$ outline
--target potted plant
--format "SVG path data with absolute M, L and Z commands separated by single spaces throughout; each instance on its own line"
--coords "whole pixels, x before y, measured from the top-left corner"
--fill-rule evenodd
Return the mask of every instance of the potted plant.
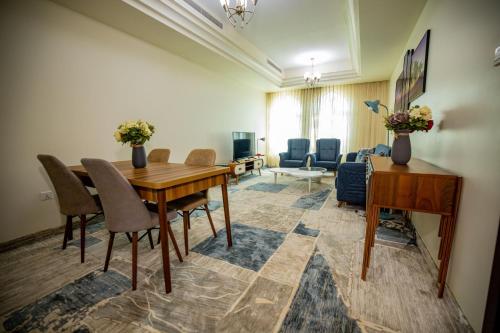
M 135 168 L 144 168 L 146 165 L 146 154 L 143 144 L 150 139 L 155 130 L 153 125 L 143 120 L 138 120 L 136 121 L 127 121 L 120 124 L 114 134 L 116 141 L 124 144 L 126 143 L 130 143 L 132 150 L 132 163 Z
M 395 164 L 406 165 L 411 157 L 411 144 L 409 134 L 415 131 L 429 131 L 433 126 L 432 113 L 430 109 L 426 106 L 421 107 L 417 105 L 406 111 L 397 112 L 385 117 L 385 127 L 389 130 L 394 131 L 394 138 L 391 155 L 392 160 Z

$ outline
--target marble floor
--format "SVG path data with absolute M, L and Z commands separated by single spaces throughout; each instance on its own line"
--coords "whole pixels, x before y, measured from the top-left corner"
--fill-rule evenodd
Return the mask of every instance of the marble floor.
M 447 291 L 443 299 L 437 299 L 436 268 L 429 264 L 418 247 L 408 244 L 408 239 L 384 227 L 379 228 L 367 281 L 360 280 L 365 222 L 363 212 L 353 207 L 337 207 L 332 177 L 324 177 L 321 183 L 313 183 L 312 194 L 307 194 L 307 182 L 281 175 L 276 186 L 271 174 L 263 172 L 262 176 L 251 175 L 229 188 L 234 247 L 227 250 L 220 189 L 210 190 L 211 209 L 218 236 L 214 239 L 205 214 L 197 211 L 193 218 L 189 236 L 191 251 L 182 264 L 171 251 L 173 292 L 167 295 L 163 291 L 160 248 L 150 249 L 147 237 L 140 242 L 138 264 L 138 289 L 131 291 L 131 247 L 125 235 L 117 235 L 109 271 L 102 272 L 108 236 L 102 221 L 88 227 L 85 264 L 79 264 L 78 238 L 65 251 L 61 250 L 62 234 L 0 254 L 0 331 L 15 332 L 314 332 L 468 332 L 472 331 L 453 298 Z M 178 219 L 172 223 L 179 247 L 183 249 L 182 222 Z

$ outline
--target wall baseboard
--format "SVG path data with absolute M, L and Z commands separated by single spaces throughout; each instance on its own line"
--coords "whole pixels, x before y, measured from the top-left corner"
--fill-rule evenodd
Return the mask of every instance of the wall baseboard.
M 41 241 L 53 236 L 64 233 L 65 227 L 63 224 L 62 226 L 48 229 L 44 230 L 31 234 L 20 237 L 6 242 L 0 243 L 0 253 L 1 253 L 18 248 L 22 246 L 30 244 L 37 241 Z M 94 218 L 102 214 L 97 214 L 88 219 L 86 226 L 101 222 L 99 220 Z M 73 229 L 79 229 L 80 219 L 73 220 Z M 62 238 L 61 243 L 62 245 Z

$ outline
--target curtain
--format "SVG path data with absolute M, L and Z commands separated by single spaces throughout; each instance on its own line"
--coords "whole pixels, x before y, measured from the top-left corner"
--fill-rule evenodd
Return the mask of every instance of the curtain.
M 378 143 L 386 143 L 386 131 L 382 121 L 386 113 L 382 106 L 378 114 L 370 111 L 364 104 L 365 100 L 379 99 L 381 103 L 387 105 L 388 87 L 388 81 L 370 83 L 343 85 L 333 85 L 322 87 L 275 92 L 266 94 L 267 114 L 267 132 L 266 136 L 267 162 L 269 166 L 277 166 L 279 162 L 279 153 L 287 150 L 287 139 L 292 138 L 309 138 L 311 142 L 311 151 L 315 150 L 316 139 L 323 138 L 339 138 L 341 142 L 341 150 L 344 155 L 350 151 L 356 151 L 364 147 L 372 147 Z

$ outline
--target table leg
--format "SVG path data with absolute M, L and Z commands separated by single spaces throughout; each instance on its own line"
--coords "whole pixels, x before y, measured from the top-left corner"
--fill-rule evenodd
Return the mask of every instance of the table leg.
M 440 265 L 438 280 L 439 285 L 438 296 L 439 298 L 443 298 L 444 290 L 446 283 L 447 272 L 450 258 L 453 240 L 454 231 L 456 222 L 456 218 L 453 216 L 447 218 L 447 226 L 444 231 L 446 240 L 442 255 L 442 259 Z
M 223 202 L 224 210 L 225 221 L 227 238 L 228 247 L 232 247 L 232 242 L 231 227 L 230 223 L 229 206 L 227 190 L 227 184 L 225 181 L 221 186 Z
M 312 192 L 311 191 L 312 178 L 308 178 L 308 193 Z
M 370 265 L 371 255 L 372 249 L 370 248 L 374 247 L 376 234 L 376 230 L 379 223 L 379 217 L 380 209 L 378 206 L 374 206 L 372 214 L 371 216 L 372 222 L 371 220 L 370 237 L 370 247 L 368 251 L 367 266 L 368 268 Z
M 370 232 L 371 227 L 372 219 L 373 221 L 372 214 L 373 208 L 371 207 L 367 207 L 366 222 L 365 237 L 364 246 L 364 250 L 362 268 L 362 272 L 361 276 L 362 280 L 366 280 L 367 269 L 368 267 L 367 262 L 368 256 L 368 252 L 371 248 L 370 239 L 371 230 Z
M 275 171 L 274 176 L 274 184 L 277 184 L 277 174 Z
M 158 204 L 158 210 L 160 229 L 161 250 L 162 252 L 163 267 L 165 290 L 167 294 L 171 292 L 171 275 L 170 271 L 169 248 L 168 236 L 167 227 L 167 208 L 165 192 L 166 191 L 160 190 L 157 192 Z

